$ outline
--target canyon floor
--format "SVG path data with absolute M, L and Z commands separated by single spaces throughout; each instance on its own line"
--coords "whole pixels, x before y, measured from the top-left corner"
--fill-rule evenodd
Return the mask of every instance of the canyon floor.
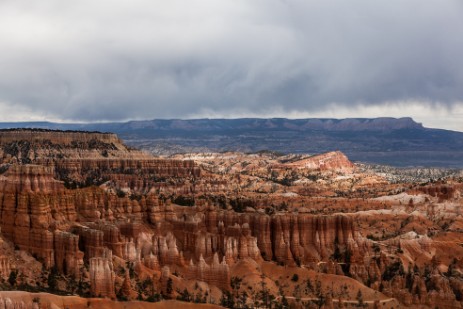
M 159 157 L 125 146 L 115 134 L 94 132 L 21 129 L 0 131 L 0 308 L 184 308 L 192 307 L 269 308 L 463 308 L 463 173 L 459 170 L 427 169 L 401 169 L 352 163 L 341 151 L 313 155 L 264 152 L 249 154 L 234 152 L 212 153 L 194 153 Z

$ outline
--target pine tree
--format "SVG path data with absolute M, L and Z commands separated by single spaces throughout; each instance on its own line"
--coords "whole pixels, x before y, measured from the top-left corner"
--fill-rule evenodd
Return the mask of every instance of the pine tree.
M 16 284 L 17 276 L 17 272 L 16 270 L 12 270 L 9 275 L 8 281 L 11 286 L 14 287 Z
M 363 295 L 360 289 L 359 288 L 356 298 L 358 302 L 358 306 L 360 307 L 364 307 L 365 305 L 363 298 Z

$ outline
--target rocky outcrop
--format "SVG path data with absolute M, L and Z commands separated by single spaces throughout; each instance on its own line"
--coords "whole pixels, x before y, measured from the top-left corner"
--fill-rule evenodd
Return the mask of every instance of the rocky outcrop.
M 143 265 L 152 270 L 160 271 L 161 267 L 157 256 L 150 253 L 149 255 L 144 257 L 143 260 Z
M 224 256 L 228 264 L 232 264 L 237 260 L 246 258 L 272 260 L 288 265 L 315 263 L 319 261 L 325 261 L 331 258 L 336 249 L 341 252 L 349 251 L 352 260 L 358 259 L 358 262 L 363 263 L 361 256 L 368 249 L 368 245 L 356 232 L 352 218 L 344 215 L 326 216 L 304 214 L 278 215 L 271 216 L 259 214 L 238 214 L 233 212 L 208 210 L 204 216 L 198 214 L 194 217 L 183 216 L 177 219 L 167 220 L 173 225 L 174 235 L 179 242 L 175 241 L 171 233 L 167 237 L 156 236 L 154 241 L 155 253 L 163 264 L 178 263 L 179 251 L 194 253 L 195 260 L 201 257 L 210 258 L 216 253 Z
M 39 144 L 43 147 L 52 146 L 79 148 L 95 148 L 99 145 L 111 145 L 119 149 L 126 149 L 126 148 L 116 134 L 110 133 L 75 131 L 45 130 L 36 129 L 13 129 L 9 130 L 0 130 L 0 146 L 4 147 L 12 143 L 27 142 L 31 144 Z
M 208 283 L 216 286 L 222 289 L 229 289 L 230 275 L 229 267 L 224 258 L 220 264 L 219 259 L 217 252 L 213 256 L 211 264 L 207 264 L 203 257 L 201 255 L 197 264 L 194 264 L 193 260 L 191 260 L 185 275 L 187 279 L 191 280 L 195 280 L 204 281 Z
M 49 169 L 39 166 L 23 166 L 11 168 L 4 176 L 0 176 L 0 186 L 4 189 L 0 191 L 0 205 L 2 234 L 13 241 L 20 248 L 28 251 L 44 260 L 45 267 L 50 267 L 54 265 L 53 249 L 53 233 L 48 231 L 53 221 L 48 194 L 60 194 L 63 188 L 61 184 L 53 179 Z
M 118 181 L 118 187 L 127 187 L 138 192 L 147 192 L 156 183 L 162 182 L 165 178 L 175 177 L 190 178 L 199 177 L 200 171 L 192 160 L 179 160 L 157 159 L 143 152 L 127 148 L 118 138 L 115 134 L 108 133 L 31 130 L 0 130 L 0 164 L 35 164 L 53 168 L 55 178 L 66 182 L 67 186 L 86 186 L 110 180 Z M 33 190 L 39 190 L 34 184 L 35 177 L 30 185 Z
M 4 175 L 0 176 L 0 192 L 4 192 L 19 193 L 23 194 L 28 193 L 49 193 L 53 192 L 55 194 L 63 191 L 64 188 L 63 183 L 54 179 L 54 171 L 53 167 L 49 167 L 38 165 L 13 165 L 8 167 L 8 169 Z
M 5 277 L 9 275 L 11 271 L 11 265 L 8 256 L 0 256 L 0 277 Z
M 159 235 L 153 236 L 152 248 L 152 252 L 157 258 L 161 263 L 163 265 L 170 265 L 174 264 L 181 265 L 185 262 L 181 259 L 181 255 L 178 248 L 176 239 L 172 233 L 168 232 L 166 236 Z
M 76 278 L 79 278 L 81 271 L 81 269 L 84 265 L 83 256 L 84 258 L 84 253 L 79 250 L 79 236 L 68 232 L 58 231 L 54 231 L 54 248 L 55 266 L 57 267 L 58 271 L 67 275 L 70 275 Z
M 0 308 L 3 309 L 27 309 L 25 308 L 39 309 L 39 307 L 38 303 L 32 302 L 27 302 L 27 301 L 11 299 L 10 297 L 0 297 Z
M 288 167 L 292 167 L 300 169 L 314 170 L 323 171 L 350 173 L 352 173 L 354 169 L 354 164 L 348 159 L 346 155 L 339 151 L 335 151 L 313 156 L 306 159 L 300 160 L 285 164 L 282 166 Z
M 350 217 L 341 215 L 331 216 L 324 216 L 303 214 L 297 215 L 279 215 L 271 216 L 256 214 L 249 214 L 239 215 L 235 213 L 223 212 L 217 214 L 218 219 L 217 228 L 225 234 L 228 249 L 231 243 L 243 244 L 237 250 L 240 257 L 251 257 L 255 259 L 261 255 L 267 260 L 274 260 L 287 264 L 302 262 L 306 263 L 328 259 L 335 249 L 338 245 L 343 250 L 350 249 L 357 250 L 358 246 L 362 244 L 363 240 L 359 239 L 354 227 L 353 221 Z M 235 237 L 236 241 L 229 241 L 230 237 Z M 259 248 L 260 254 L 256 252 Z M 207 252 L 200 252 L 206 255 Z
M 115 274 L 113 269 L 112 254 L 110 250 L 104 250 L 102 257 L 93 257 L 89 259 L 89 265 L 90 281 L 91 293 L 93 296 L 115 298 L 115 288 L 114 284 L 115 280 Z

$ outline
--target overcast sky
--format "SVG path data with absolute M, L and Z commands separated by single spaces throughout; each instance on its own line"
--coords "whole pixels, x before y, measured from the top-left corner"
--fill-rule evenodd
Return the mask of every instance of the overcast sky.
M 344 117 L 411 116 L 427 126 L 463 130 L 463 1 L 459 0 L 322 0 L 318 1 L 304 0 L 85 0 L 73 1 L 51 0 L 0 0 L 0 120 L 117 121 L 132 119 L 253 116 L 268 117 Z

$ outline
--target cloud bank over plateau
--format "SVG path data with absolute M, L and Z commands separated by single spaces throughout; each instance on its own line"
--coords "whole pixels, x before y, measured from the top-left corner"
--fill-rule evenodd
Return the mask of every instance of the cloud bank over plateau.
M 378 109 L 395 114 L 409 104 L 422 106 L 426 110 L 462 111 L 463 99 L 463 2 L 459 0 L 437 1 L 407 0 L 370 1 L 366 0 L 334 0 L 322 1 L 300 0 L 183 0 L 72 1 L 45 0 L 41 1 L 5 0 L 0 2 L 0 103 L 1 121 L 20 111 L 24 119 L 34 118 L 88 121 L 163 118 L 181 118 L 205 115 L 227 116 L 232 115 L 321 115 L 338 110 Z

